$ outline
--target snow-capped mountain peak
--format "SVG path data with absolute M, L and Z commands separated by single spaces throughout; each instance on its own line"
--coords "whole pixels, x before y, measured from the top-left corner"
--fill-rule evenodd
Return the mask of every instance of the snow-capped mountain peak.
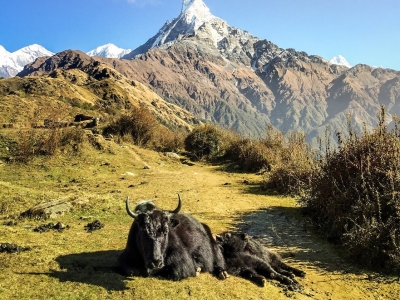
M 22 71 L 25 65 L 34 61 L 39 57 L 46 56 L 50 56 L 55 55 L 43 47 L 37 44 L 34 44 L 29 46 L 22 48 L 12 53 L 8 52 L 4 47 L 0 45 L 0 77 L 11 77 L 15 76 L 18 72 Z
M 193 29 L 196 30 L 204 23 L 214 19 L 219 19 L 211 14 L 210 10 L 202 0 L 183 0 L 181 15 L 178 17 L 184 18 L 187 24 L 194 24 Z
M 202 0 L 182 0 L 182 8 L 179 16 L 171 21 L 167 21 L 157 34 L 151 38 L 144 44 L 140 46 L 122 58 L 130 59 L 138 55 L 143 53 L 152 48 L 164 45 L 169 45 L 169 43 L 174 42 L 182 38 L 196 34 L 196 31 L 200 29 L 205 24 L 212 24 L 225 21 L 211 14 L 210 10 Z M 218 34 L 217 30 L 213 30 L 210 36 L 215 45 L 221 38 L 220 34 Z
M 100 56 L 108 58 L 120 58 L 125 55 L 131 52 L 133 50 L 129 49 L 123 49 L 118 47 L 111 43 L 102 46 L 100 46 L 86 53 L 87 55 L 92 56 Z
M 167 22 L 164 26 L 154 38 L 151 48 L 162 45 L 175 40 L 181 35 L 185 35 L 194 33 L 197 29 L 205 23 L 220 19 L 211 14 L 210 10 L 202 0 L 183 0 L 182 9 L 180 15 L 175 19 L 171 22 Z
M 4 53 L 8 53 L 8 52 L 1 44 L 0 47 L 0 55 L 3 55 Z
M 4 47 L 0 45 L 0 66 L 7 64 L 7 62 L 8 62 L 10 58 L 10 54 Z
M 34 45 L 27 46 L 20 49 L 12 53 L 12 57 L 13 59 L 17 64 L 17 65 L 21 66 L 21 71 L 26 64 L 33 62 L 36 58 L 44 56 L 51 56 L 55 54 L 51 52 L 46 49 L 40 45 L 36 44 L 32 44 Z
M 330 60 L 331 65 L 332 64 L 333 64 L 345 66 L 349 68 L 351 68 L 352 67 L 345 58 L 342 55 L 338 55 L 334 57 Z

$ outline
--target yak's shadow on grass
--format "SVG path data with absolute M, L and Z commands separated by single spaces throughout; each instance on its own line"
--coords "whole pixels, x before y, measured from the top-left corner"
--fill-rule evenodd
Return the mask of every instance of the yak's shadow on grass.
M 61 282 L 77 282 L 100 286 L 110 291 L 118 291 L 125 290 L 126 288 L 124 281 L 127 278 L 117 273 L 116 265 L 118 256 L 121 254 L 121 251 L 113 250 L 105 251 L 90 252 L 75 254 L 62 255 L 56 258 L 61 270 L 62 271 L 54 270 L 47 274 L 50 277 L 56 278 Z
M 359 274 L 362 271 L 356 266 L 351 265 L 340 253 L 338 249 L 333 245 L 319 238 L 306 224 L 300 213 L 300 208 L 292 207 L 270 207 L 263 209 L 247 213 L 237 219 L 236 229 L 249 235 L 254 237 L 267 247 L 277 252 L 283 257 L 286 262 L 287 259 L 300 263 L 305 262 L 309 266 L 311 265 L 330 272 L 349 273 Z

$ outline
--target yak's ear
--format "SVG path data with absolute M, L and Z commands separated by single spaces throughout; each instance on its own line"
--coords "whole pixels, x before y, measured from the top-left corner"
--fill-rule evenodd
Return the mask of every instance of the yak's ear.
M 177 227 L 179 224 L 180 223 L 179 220 L 175 219 L 170 219 L 170 227 L 173 228 Z
M 216 236 L 216 241 L 219 242 L 223 242 L 223 239 L 221 235 L 216 235 L 215 238 Z
M 241 236 L 241 238 L 245 241 L 246 241 L 250 238 L 249 237 L 246 233 L 242 233 Z

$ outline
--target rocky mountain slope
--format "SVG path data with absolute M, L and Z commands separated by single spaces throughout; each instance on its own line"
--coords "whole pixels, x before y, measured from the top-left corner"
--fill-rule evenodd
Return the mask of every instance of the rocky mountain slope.
M 319 136 L 323 136 L 327 127 L 333 132 L 346 130 L 347 115 L 352 113 L 352 119 L 357 129 L 370 128 L 376 124 L 376 115 L 381 105 L 386 105 L 389 113 L 399 114 L 400 88 L 400 72 L 388 69 L 374 68 L 364 65 L 358 65 L 350 68 L 332 63 L 321 57 L 292 49 L 283 49 L 269 41 L 260 39 L 243 30 L 229 26 L 225 21 L 212 15 L 202 0 L 184 0 L 180 15 L 171 22 L 167 22 L 161 30 L 146 43 L 132 52 L 122 60 L 96 57 L 95 59 L 113 68 L 127 78 L 140 81 L 167 101 L 178 105 L 204 120 L 218 123 L 235 129 L 244 135 L 263 136 L 268 122 L 285 132 L 291 130 L 300 130 L 305 132 L 309 141 L 316 145 Z M 56 56 L 45 61 L 41 60 L 27 67 L 18 75 L 41 74 L 52 71 L 56 68 L 81 68 L 87 58 L 81 55 L 72 58 Z
M 377 113 L 381 105 L 387 105 L 389 114 L 398 113 L 400 96 L 399 91 L 400 72 L 387 69 L 375 69 L 365 65 L 358 65 L 352 68 L 344 66 L 345 60 L 330 62 L 321 57 L 290 49 L 282 49 L 267 40 L 261 40 L 247 32 L 230 26 L 224 21 L 212 15 L 202 0 L 183 1 L 181 14 L 169 24 L 164 26 L 156 36 L 130 54 L 138 60 L 145 61 L 153 66 L 153 70 L 162 70 L 167 56 L 175 59 L 175 66 L 170 68 L 174 74 L 184 72 L 183 78 L 190 78 L 190 83 L 207 96 L 194 93 L 184 81 L 175 81 L 175 88 L 169 89 L 170 83 L 165 83 L 166 79 L 160 79 L 161 71 L 143 77 L 151 87 L 169 101 L 176 102 L 191 110 L 186 103 L 194 101 L 202 106 L 205 118 L 237 129 L 243 133 L 260 134 L 265 128 L 265 122 L 269 122 L 284 131 L 293 130 L 301 130 L 308 134 L 308 140 L 315 144 L 327 126 L 332 132 L 345 130 L 347 115 L 351 114 L 357 130 L 361 130 L 364 122 L 367 128 L 375 126 Z M 238 111 L 234 117 L 227 111 L 220 111 L 221 103 Z M 151 50 L 145 54 L 139 55 L 155 39 L 159 44 L 153 42 Z M 173 32 L 181 32 L 177 39 Z M 208 67 L 198 69 L 202 64 Z

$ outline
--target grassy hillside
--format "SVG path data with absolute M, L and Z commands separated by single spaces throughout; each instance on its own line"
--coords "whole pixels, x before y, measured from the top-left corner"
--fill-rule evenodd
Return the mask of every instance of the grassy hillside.
M 54 71 L 47 75 L 20 78 L 18 77 L 0 80 L 0 127 L 12 126 L 13 128 L 28 127 L 32 125 L 42 125 L 45 119 L 63 122 L 72 122 L 75 115 L 79 113 L 101 118 L 103 123 L 130 110 L 134 107 L 143 107 L 150 111 L 158 120 L 172 128 L 179 128 L 190 129 L 193 123 L 197 123 L 193 115 L 175 105 L 166 102 L 160 97 L 142 84 L 136 81 L 127 79 L 117 72 L 102 64 L 97 64 L 85 72 L 78 69 L 65 70 L 59 69 Z
M 228 172 L 224 165 L 213 165 L 200 163 L 190 166 L 169 158 L 161 154 L 129 145 L 102 140 L 104 147 L 98 150 L 85 141 L 79 153 L 60 153 L 50 158 L 37 157 L 25 165 L 0 161 L 0 243 L 14 243 L 32 250 L 14 254 L 0 253 L 0 299 L 194 299 L 285 299 L 289 297 L 296 299 L 398 299 L 400 295 L 400 284 L 396 278 L 381 277 L 350 266 L 344 262 L 331 246 L 319 240 L 304 226 L 294 199 L 266 195 L 259 187 L 262 177 L 253 174 Z M 307 277 L 298 280 L 305 289 L 295 292 L 289 291 L 270 279 L 263 289 L 245 280 L 233 277 L 221 282 L 207 273 L 177 283 L 155 278 L 126 278 L 114 273 L 110 269 L 125 246 L 127 236 L 132 220 L 125 212 L 124 203 L 126 196 L 130 196 L 132 203 L 151 198 L 161 207 L 168 209 L 176 206 L 178 192 L 183 200 L 183 211 L 193 215 L 210 226 L 214 234 L 227 230 L 241 230 L 257 237 L 269 247 L 283 255 L 284 261 L 307 272 Z M 87 204 L 53 220 L 17 219 L 19 214 L 38 203 L 61 198 L 76 198 L 87 200 Z M 64 231 L 34 232 L 34 228 L 40 225 L 59 221 L 70 227 Z M 89 233 L 83 227 L 95 219 L 105 224 L 103 229 Z M 2 128 L 0 135 L 4 136 L 7 132 Z M 6 224 L 11 221 L 18 223 L 11 226 Z

